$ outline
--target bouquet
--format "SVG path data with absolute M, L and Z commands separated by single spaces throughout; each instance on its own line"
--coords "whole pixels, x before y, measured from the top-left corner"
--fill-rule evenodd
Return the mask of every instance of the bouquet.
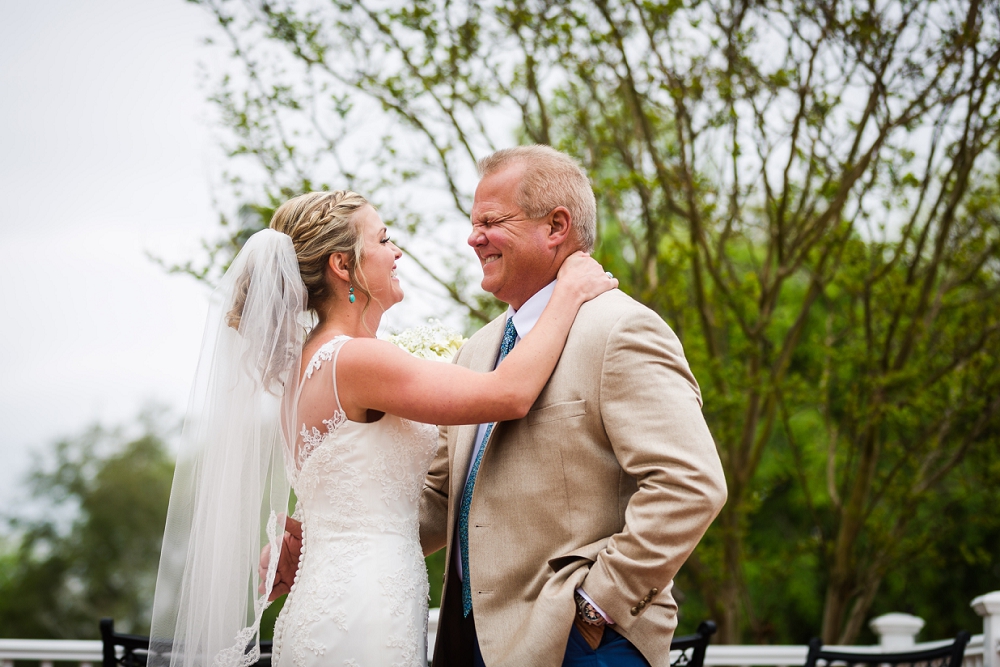
M 392 334 L 387 338 L 390 342 L 420 358 L 448 362 L 458 350 L 467 340 L 459 334 L 445 327 L 439 322 L 431 319 L 428 324 L 415 327 L 396 334 Z

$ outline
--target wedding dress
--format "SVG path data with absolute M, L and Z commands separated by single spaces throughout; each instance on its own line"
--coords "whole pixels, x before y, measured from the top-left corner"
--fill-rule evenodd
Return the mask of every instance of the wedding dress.
M 428 581 L 418 534 L 418 503 L 427 470 L 436 450 L 437 428 L 387 414 L 371 424 L 347 420 L 336 391 L 336 362 L 340 349 L 351 338 L 341 335 L 322 346 L 310 361 L 304 374 L 299 403 L 299 435 L 290 478 L 297 497 L 296 518 L 302 521 L 303 541 L 298 574 L 275 625 L 272 664 L 276 667 L 409 667 L 426 665 Z

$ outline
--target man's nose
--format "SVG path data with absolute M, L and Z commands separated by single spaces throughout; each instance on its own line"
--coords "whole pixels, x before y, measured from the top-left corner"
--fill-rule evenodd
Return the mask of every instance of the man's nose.
M 475 247 L 481 245 L 485 242 L 485 236 L 482 231 L 474 227 L 473 227 L 467 240 L 468 245 Z

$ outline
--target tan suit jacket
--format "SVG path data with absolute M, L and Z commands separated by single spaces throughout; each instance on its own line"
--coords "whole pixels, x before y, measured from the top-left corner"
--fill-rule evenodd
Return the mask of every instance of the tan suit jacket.
M 725 502 L 727 489 L 716 448 L 702 415 L 700 391 L 675 334 L 655 313 L 615 289 L 581 307 L 557 367 L 527 417 L 499 424 L 494 428 L 480 467 L 470 510 L 470 564 L 474 614 L 480 648 L 488 667 L 561 666 L 575 612 L 573 592 L 579 585 L 616 622 L 615 629 L 633 643 L 655 667 L 666 666 L 678 608 L 671 594 L 672 580 Z M 421 540 L 426 554 L 446 547 L 449 564 L 458 546 L 455 526 L 477 426 L 442 427 L 438 453 L 427 476 L 421 503 Z M 484 373 L 493 369 L 505 323 L 503 315 L 475 334 L 457 354 L 456 363 Z M 434 667 L 450 667 L 455 661 L 447 651 L 451 634 L 459 632 L 461 583 L 446 578 Z

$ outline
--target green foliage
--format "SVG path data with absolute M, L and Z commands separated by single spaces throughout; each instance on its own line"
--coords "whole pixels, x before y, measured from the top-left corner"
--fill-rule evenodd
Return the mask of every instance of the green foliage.
M 996 510 L 999 498 L 995 490 L 1000 469 L 1000 457 L 983 451 L 978 451 L 965 459 L 940 492 L 929 496 L 919 503 L 917 520 L 924 526 L 923 539 L 916 545 L 911 557 L 901 561 L 886 576 L 882 593 L 873 606 L 873 615 L 897 611 L 914 614 L 928 621 L 922 639 L 953 636 L 959 629 L 977 629 L 982 621 L 969 605 L 971 598 L 1000 587 L 1000 519 Z M 875 641 L 870 632 L 862 638 Z
M 445 560 L 445 551 L 441 550 L 425 558 L 430 585 L 430 607 L 440 607 L 443 579 L 447 570 L 447 564 Z
M 124 632 L 148 633 L 149 618 L 173 468 L 172 458 L 165 449 L 163 431 L 147 418 L 144 433 L 136 437 L 94 426 L 78 437 L 55 442 L 52 465 L 39 465 L 31 476 L 33 502 L 21 509 L 21 516 L 11 521 L 12 533 L 4 540 L 0 561 L 0 636 L 20 638 L 85 638 L 98 636 L 98 619 L 111 616 Z M 32 506 L 45 509 L 43 518 L 27 518 Z

